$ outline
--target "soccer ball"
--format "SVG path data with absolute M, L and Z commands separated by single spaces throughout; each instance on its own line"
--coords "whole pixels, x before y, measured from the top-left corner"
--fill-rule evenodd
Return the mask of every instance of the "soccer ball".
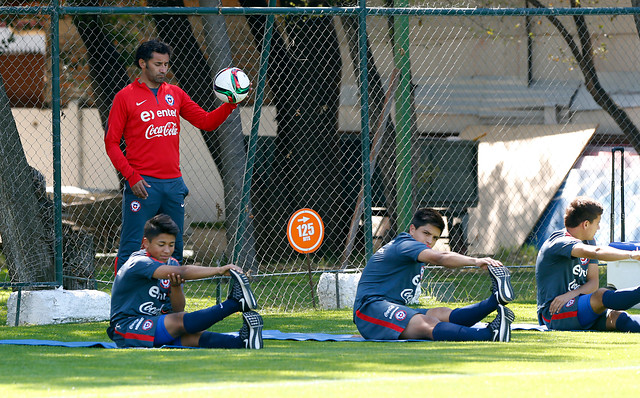
M 249 95 L 251 83 L 246 73 L 239 68 L 235 67 L 229 67 L 218 72 L 214 80 L 214 92 L 219 99 L 224 102 L 236 104 L 244 100 Z

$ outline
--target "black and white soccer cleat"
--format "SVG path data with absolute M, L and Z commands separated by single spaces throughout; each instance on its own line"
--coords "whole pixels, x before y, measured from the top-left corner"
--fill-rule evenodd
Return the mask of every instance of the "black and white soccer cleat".
M 230 284 L 228 298 L 238 300 L 241 305 L 241 311 L 244 312 L 253 310 L 257 308 L 257 301 L 250 287 L 249 281 L 246 275 L 242 273 L 233 270 L 229 270 L 231 278 L 231 282 Z
M 510 272 L 505 266 L 487 266 L 492 280 L 492 293 L 495 294 L 499 304 L 503 305 L 507 304 L 515 299 L 515 294 L 510 281 Z
M 510 342 L 511 330 L 511 325 L 515 319 L 515 315 L 510 309 L 503 305 L 499 305 L 497 311 L 498 313 L 496 317 L 493 321 L 489 323 L 487 327 L 491 330 L 492 334 L 492 341 L 506 342 Z
M 243 325 L 239 332 L 239 336 L 244 343 L 246 349 L 259 349 L 263 348 L 263 336 L 262 338 L 263 321 L 262 317 L 255 311 L 250 311 L 246 312 L 243 312 Z

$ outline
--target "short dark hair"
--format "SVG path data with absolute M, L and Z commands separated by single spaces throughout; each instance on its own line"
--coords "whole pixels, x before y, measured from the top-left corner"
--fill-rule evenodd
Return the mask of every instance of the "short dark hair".
M 172 50 L 170 46 L 164 43 L 157 40 L 151 40 L 142 43 L 138 48 L 136 52 L 135 59 L 135 65 L 140 68 L 139 60 L 141 59 L 146 62 L 153 57 L 152 53 L 167 54 L 171 57 Z
M 588 197 L 580 196 L 573 200 L 566 209 L 564 219 L 565 227 L 570 228 L 576 227 L 585 221 L 594 221 L 599 216 L 603 215 L 603 207 L 601 203 Z
M 418 228 L 425 225 L 432 225 L 438 228 L 442 231 L 444 231 L 445 225 L 443 217 L 441 213 L 434 209 L 430 208 L 419 208 L 414 214 L 411 223 L 415 228 Z
M 170 235 L 177 236 L 179 232 L 179 228 L 175 222 L 168 215 L 164 214 L 158 214 L 146 222 L 144 228 L 144 236 L 150 241 L 157 237 L 159 235 L 164 233 Z

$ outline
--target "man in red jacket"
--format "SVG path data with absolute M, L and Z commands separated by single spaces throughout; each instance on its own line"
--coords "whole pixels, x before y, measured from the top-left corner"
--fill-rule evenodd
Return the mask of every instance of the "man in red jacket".
M 116 270 L 125 263 L 131 253 L 140 249 L 144 226 L 147 220 L 160 213 L 168 214 L 178 225 L 179 233 L 176 237 L 174 256 L 181 264 L 183 258 L 184 200 L 189 191 L 181 177 L 179 151 L 180 116 L 201 130 L 212 131 L 222 124 L 238 105 L 227 103 L 210 112 L 206 112 L 179 87 L 165 82 L 172 48 L 164 43 L 155 40 L 142 43 L 136 51 L 136 64 L 141 70 L 141 76 L 117 93 L 110 112 L 105 140 L 106 151 L 114 166 L 126 179 L 123 200 L 121 238 L 115 266 Z M 126 156 L 119 147 L 123 136 L 126 147 Z

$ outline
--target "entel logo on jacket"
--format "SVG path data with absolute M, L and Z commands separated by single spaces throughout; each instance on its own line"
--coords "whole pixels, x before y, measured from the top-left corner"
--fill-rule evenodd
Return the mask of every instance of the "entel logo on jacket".
M 156 118 L 156 117 L 160 118 L 165 117 L 177 117 L 177 111 L 174 109 L 160 109 L 162 110 L 158 110 L 154 113 L 153 111 L 143 111 L 140 113 L 140 117 L 143 122 L 148 122 Z

